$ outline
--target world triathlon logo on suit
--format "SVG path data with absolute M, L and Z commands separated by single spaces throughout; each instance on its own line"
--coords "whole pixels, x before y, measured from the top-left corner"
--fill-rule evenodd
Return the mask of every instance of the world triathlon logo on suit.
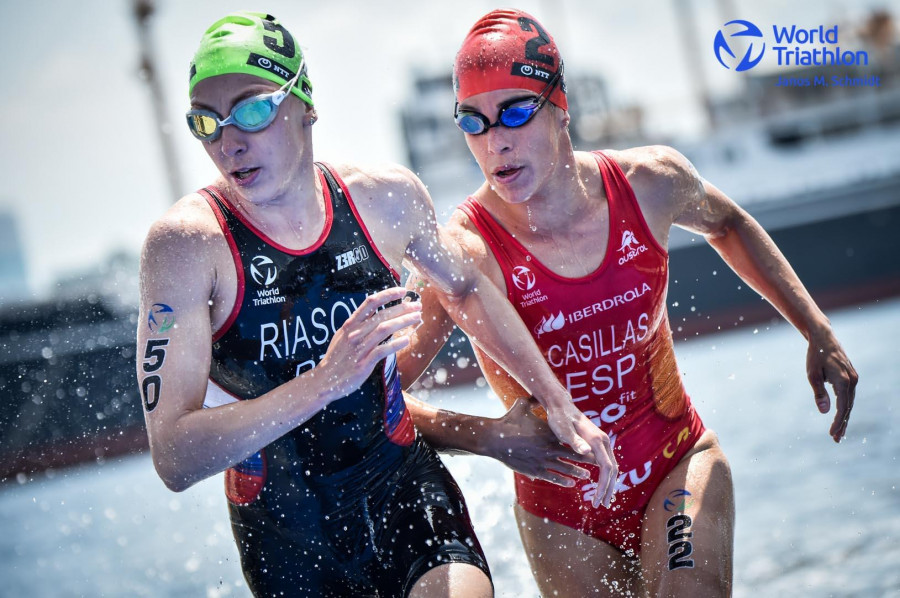
M 516 266 L 513 271 L 511 276 L 513 284 L 521 291 L 530 291 L 534 286 L 536 282 L 535 276 L 527 266 Z
M 278 270 L 272 259 L 264 255 L 258 255 L 251 259 L 250 271 L 251 277 L 257 285 L 264 286 L 269 286 L 277 277 Z
M 522 292 L 519 298 L 519 303 L 522 308 L 540 303 L 549 299 L 548 295 L 543 294 L 540 288 L 534 288 L 536 284 L 536 278 L 534 273 L 526 266 L 516 266 L 511 273 L 511 280 L 513 284 L 518 290 Z
M 277 279 L 278 271 L 277 267 L 271 258 L 265 255 L 258 255 L 251 259 L 250 269 L 250 276 L 257 285 L 265 288 L 257 288 L 256 293 L 257 297 L 251 298 L 255 307 L 272 304 L 283 303 L 286 301 L 286 297 L 280 295 L 280 288 L 276 287 L 268 288 Z

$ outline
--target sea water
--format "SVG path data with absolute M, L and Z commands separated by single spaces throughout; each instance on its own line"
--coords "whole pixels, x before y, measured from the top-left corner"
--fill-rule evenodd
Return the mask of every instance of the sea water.
M 897 401 L 900 390 L 900 298 L 829 313 L 838 336 L 861 377 L 847 439 L 836 445 L 827 434 L 833 415 L 818 414 L 805 374 L 806 343 L 789 324 L 764 325 L 677 342 L 676 351 L 687 389 L 707 427 L 715 429 L 732 466 L 736 493 L 735 596 L 900 596 L 900 408 Z M 170 493 L 156 476 L 148 455 L 141 455 L 26 476 L 0 490 L 0 596 L 248 596 L 228 522 L 221 474 L 180 494 Z M 459 456 L 445 459 L 466 495 L 475 527 L 490 563 L 498 596 L 538 597 L 510 510 L 514 501 L 511 472 L 490 459 Z M 473 385 L 429 392 L 428 400 L 448 408 L 493 416 L 503 412 L 486 387 Z

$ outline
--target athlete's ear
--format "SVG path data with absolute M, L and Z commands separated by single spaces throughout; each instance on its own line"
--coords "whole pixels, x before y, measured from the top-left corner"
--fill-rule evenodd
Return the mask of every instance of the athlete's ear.
M 304 122 L 304 126 L 312 126 L 316 122 L 318 118 L 316 110 L 314 107 L 307 107 L 307 110 Z

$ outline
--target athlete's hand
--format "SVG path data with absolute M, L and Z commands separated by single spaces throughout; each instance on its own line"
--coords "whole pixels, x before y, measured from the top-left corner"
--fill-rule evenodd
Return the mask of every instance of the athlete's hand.
M 584 456 L 590 456 L 599 469 L 596 489 L 592 503 L 595 508 L 602 504 L 608 508 L 614 495 L 618 477 L 618 468 L 608 435 L 587 418 L 573 403 L 569 402 L 559 407 L 547 408 L 549 426 L 559 440 L 572 447 L 575 452 Z
M 333 401 L 357 390 L 368 377 L 379 361 L 407 346 L 410 342 L 407 335 L 391 335 L 405 328 L 421 324 L 421 305 L 418 301 L 411 302 L 403 301 L 396 305 L 381 310 L 388 303 L 401 300 L 406 293 L 406 288 L 395 287 L 370 295 L 336 332 L 324 357 L 311 373 L 314 378 L 324 379 Z
M 544 420 L 532 411 L 541 405 L 532 397 L 517 399 L 510 409 L 500 418 L 492 421 L 488 455 L 500 461 L 510 468 L 522 474 L 566 487 L 573 487 L 576 479 L 588 479 L 589 471 L 570 462 L 594 463 L 592 459 L 578 454 L 561 443 Z
M 826 382 L 830 383 L 836 396 L 837 405 L 835 417 L 829 432 L 835 442 L 839 442 L 845 435 L 849 418 L 853 407 L 858 376 L 849 359 L 831 331 L 818 335 L 810 334 L 807 356 L 807 375 L 814 392 L 815 400 L 820 413 L 829 413 L 831 401 L 825 386 Z

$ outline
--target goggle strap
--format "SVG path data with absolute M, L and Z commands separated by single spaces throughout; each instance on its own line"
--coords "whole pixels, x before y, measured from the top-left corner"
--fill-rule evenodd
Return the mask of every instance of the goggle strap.
M 275 95 L 271 97 L 272 103 L 276 106 L 280 106 L 284 99 L 288 96 L 289 92 L 279 90 Z

